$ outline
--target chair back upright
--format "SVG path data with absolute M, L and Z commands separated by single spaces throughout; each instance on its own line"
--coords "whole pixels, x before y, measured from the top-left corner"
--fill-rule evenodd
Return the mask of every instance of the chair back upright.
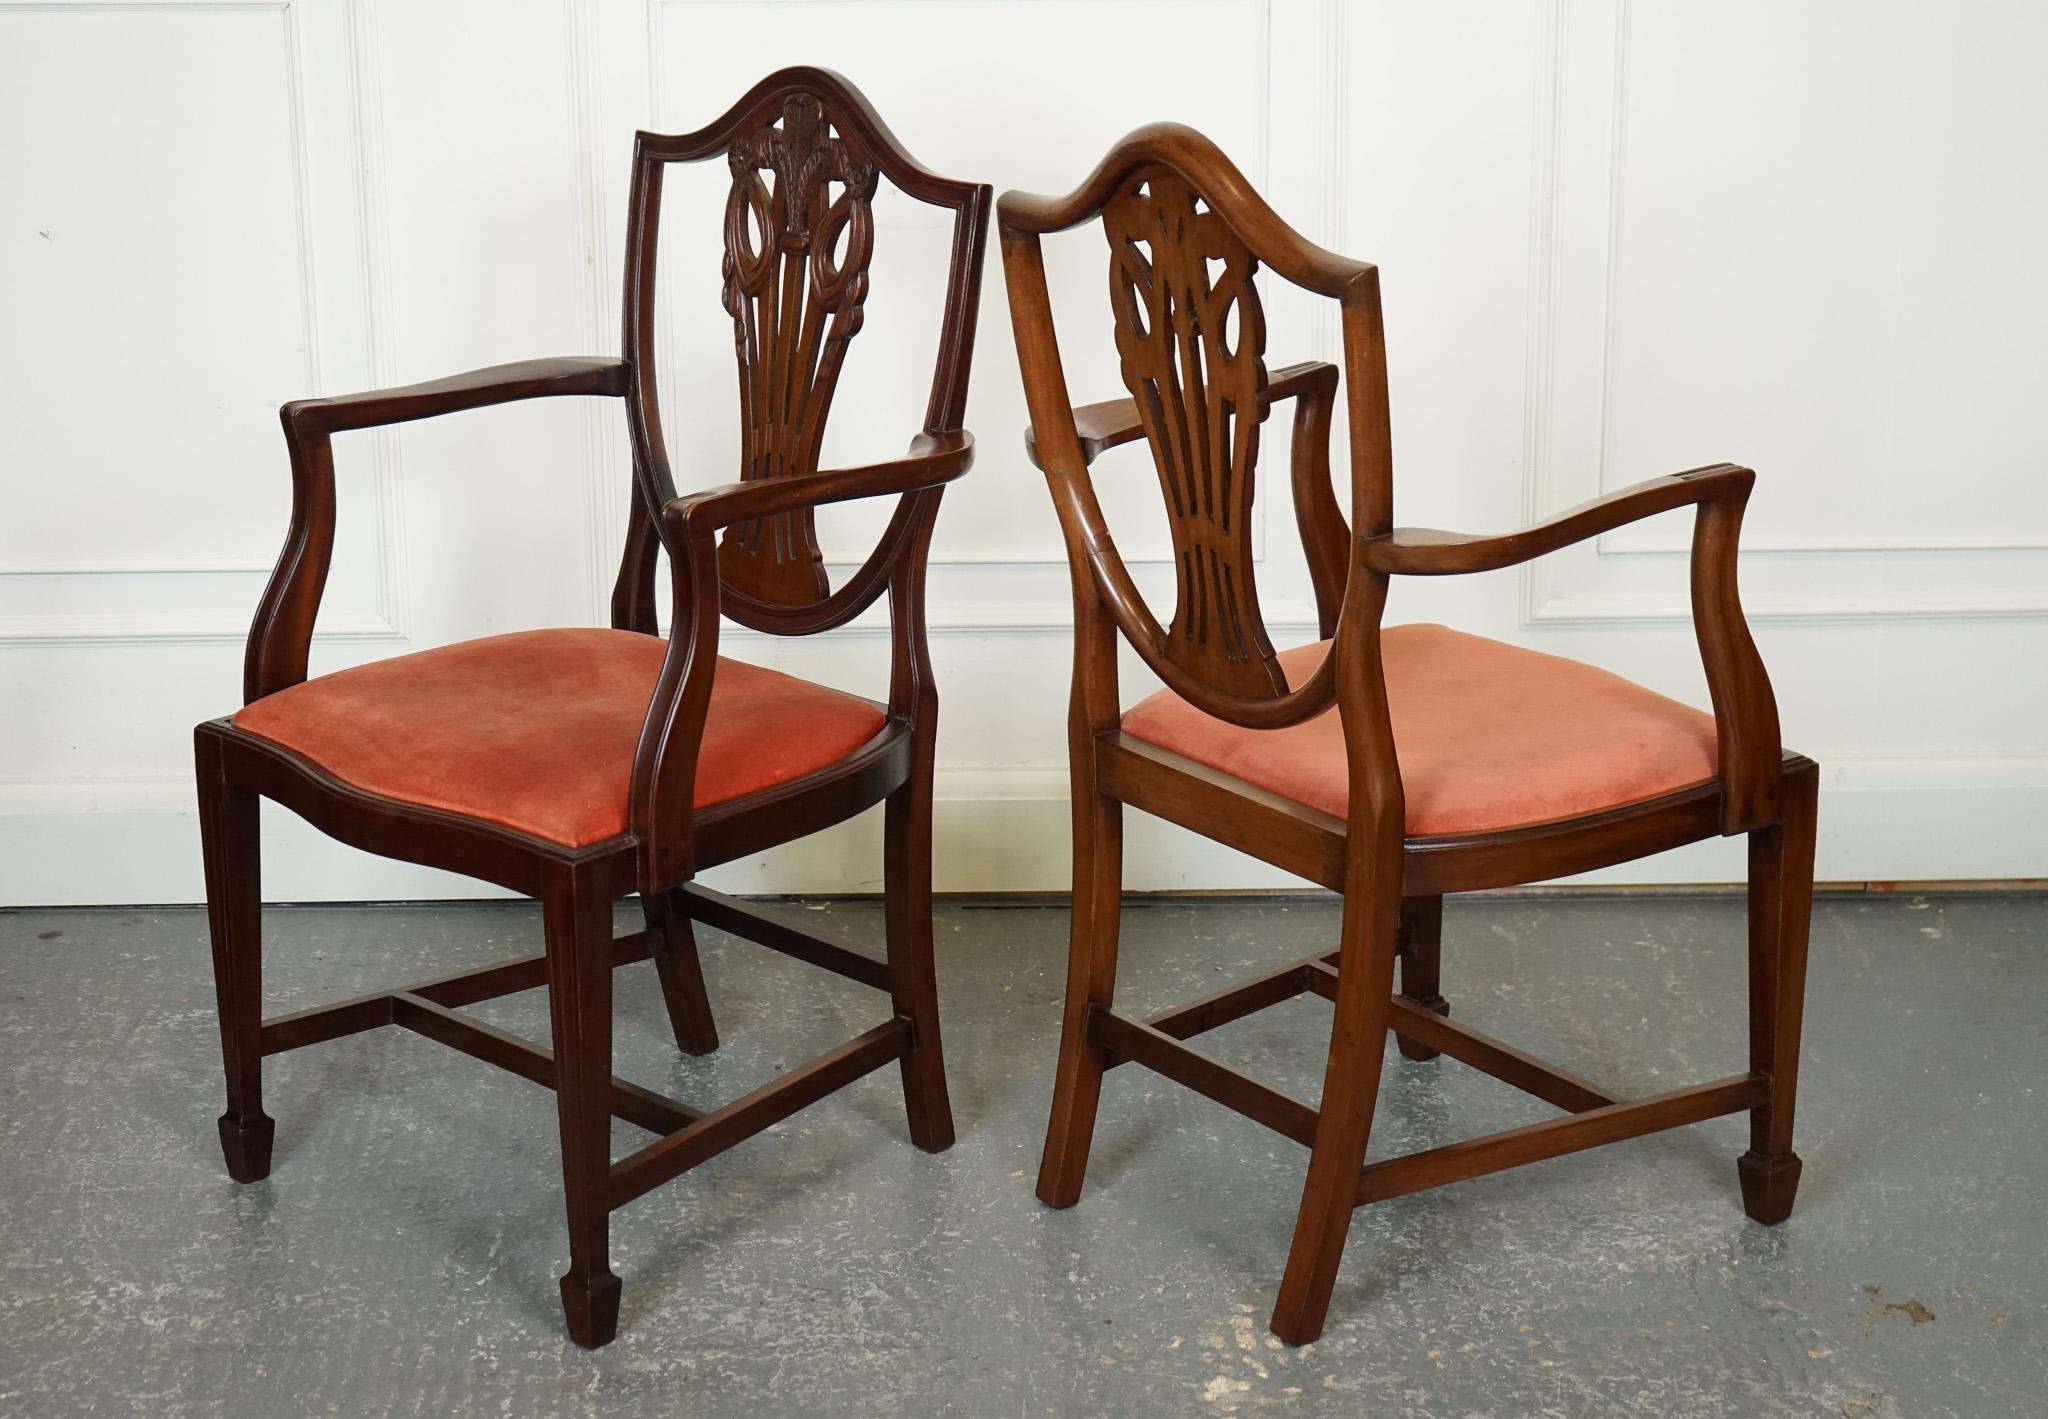
M 814 474 L 843 360 L 862 323 L 875 235 L 872 201 L 883 178 L 914 200 L 954 211 L 952 248 L 932 387 L 922 433 L 954 433 L 962 428 L 973 343 L 990 188 L 940 177 L 911 156 L 856 87 L 833 71 L 797 66 L 770 74 L 706 128 L 682 135 L 637 134 L 629 211 L 623 350 L 632 375 L 628 399 L 635 467 L 634 507 L 612 607 L 615 626 L 654 631 L 654 581 L 660 509 L 677 495 L 663 436 L 655 369 L 656 271 L 663 171 L 669 163 L 724 159 L 732 174 L 723 219 L 722 306 L 733 321 L 741 428 L 740 482 Z M 785 634 L 807 634 L 837 605 L 816 536 L 814 509 L 808 506 L 734 525 L 722 534 L 718 555 L 722 611 L 744 625 Z M 937 492 L 903 494 L 888 531 L 848 586 L 877 590 L 891 567 L 919 541 L 916 524 L 936 514 Z
M 1385 353 L 1376 269 L 1317 247 L 1280 218 L 1213 142 L 1186 126 L 1162 122 L 1139 129 L 1118 144 L 1079 188 L 1063 198 L 1004 193 L 997 211 L 1013 318 L 1032 420 L 1031 447 L 1050 484 L 1074 564 L 1078 624 L 1106 618 L 1171 689 L 1211 715 L 1248 727 L 1277 728 L 1323 711 L 1337 698 L 1339 665 L 1354 660 L 1362 692 L 1382 700 L 1376 639 L 1386 577 L 1354 564 L 1353 538 L 1391 530 L 1391 488 Z M 1358 641 L 1352 652 L 1327 655 L 1310 678 L 1290 687 L 1276 657 L 1259 601 L 1252 514 L 1263 425 L 1274 403 L 1296 399 L 1292 465 L 1296 511 L 1326 637 L 1348 628 Z M 1079 421 L 1067 390 L 1044 272 L 1040 237 L 1098 219 L 1106 239 L 1114 334 L 1129 405 L 1087 405 Z M 1088 465 L 1101 448 L 1137 436 L 1150 447 L 1171 529 L 1177 600 L 1165 625 L 1151 612 L 1115 546 L 1089 478 Z M 1331 491 L 1328 435 L 1338 384 L 1336 367 L 1316 363 L 1269 372 L 1258 278 L 1263 270 L 1340 304 L 1351 455 L 1350 525 Z M 1113 726 L 1114 659 L 1092 677 L 1110 686 L 1086 711 L 1096 733 Z M 1076 657 L 1093 655 L 1083 628 Z

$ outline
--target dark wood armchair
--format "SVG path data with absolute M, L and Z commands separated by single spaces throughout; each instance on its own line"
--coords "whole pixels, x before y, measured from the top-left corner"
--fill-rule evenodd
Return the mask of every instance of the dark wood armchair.
M 404 1026 L 556 1090 L 571 1251 L 561 1290 L 572 1339 L 596 1347 L 614 1338 L 621 1286 L 606 1253 L 610 1211 L 893 1059 L 900 1062 L 912 1141 L 935 1152 L 954 1140 L 942 1059 L 930 940 L 930 856 L 936 698 L 923 621 L 927 555 L 943 486 L 969 468 L 973 440 L 962 428 L 991 189 L 938 177 L 912 159 L 854 87 L 831 72 L 797 68 L 770 75 L 707 129 L 635 141 L 621 359 L 554 359 L 507 365 L 404 388 L 291 403 L 281 411 L 295 480 L 290 537 L 249 636 L 242 711 L 196 729 L 198 787 L 227 1088 L 220 1133 L 231 1175 L 247 1183 L 269 1174 L 274 1126 L 260 1101 L 263 1057 L 384 1025 Z M 465 642 L 307 680 L 308 649 L 335 534 L 332 433 L 563 394 L 623 399 L 631 431 L 636 489 L 609 629 L 554 629 Z M 260 995 L 258 796 L 275 799 L 334 837 L 370 852 L 465 873 L 541 899 L 545 952 L 266 1021 Z M 679 1047 L 702 1054 L 718 1044 L 691 931 L 705 921 L 886 992 L 890 1013 L 869 1031 L 732 1103 L 702 1112 L 611 1077 L 612 968 L 653 957 Z M 723 291 L 738 350 L 744 449 L 737 483 L 679 495 L 662 435 L 653 362 L 656 238 L 665 165 L 712 159 L 729 164 Z M 846 347 L 860 327 L 874 233 L 871 205 L 878 179 L 955 214 L 940 345 L 924 427 L 900 461 L 818 471 L 819 443 Z M 695 885 L 698 871 L 838 823 L 885 802 L 886 955 Z M 721 616 L 776 635 L 810 635 L 842 626 L 886 593 L 893 631 L 889 702 L 880 705 L 717 655 Z M 829 586 L 812 523 L 819 504 L 894 496 L 895 510 L 873 554 L 836 590 Z M 552 1052 L 460 1014 L 459 1006 L 546 985 Z M 612 1115 L 658 1135 L 623 1161 L 609 1157 Z M 655 616 L 657 554 L 673 571 L 674 626 L 663 640 Z M 647 929 L 614 940 L 613 901 L 637 892 Z
M 1751 1147 L 1738 1161 L 1744 1209 L 1765 1224 L 1788 1216 L 1801 1168 L 1791 1142 L 1814 842 L 1816 765 L 1781 749 L 1775 701 L 1737 600 L 1737 537 L 1753 473 L 1723 464 L 1640 483 L 1511 536 L 1480 537 L 1394 527 L 1385 346 L 1376 268 L 1319 249 L 1287 226 L 1215 147 L 1195 131 L 1165 123 L 1134 132 L 1068 197 L 1005 194 L 997 205 L 1008 290 L 1032 422 L 1029 446 L 1050 483 L 1073 565 L 1076 632 L 1069 729 L 1075 827 L 1071 955 L 1054 1100 L 1036 1191 L 1052 1207 L 1079 1197 L 1105 1070 L 1141 1063 L 1309 1147 L 1311 1160 L 1271 1328 L 1286 1341 L 1305 1344 L 1321 1332 L 1354 1206 L 1739 1110 L 1751 1113 Z M 1729 1078 L 1629 1100 L 1452 1020 L 1438 984 L 1442 896 L 1581 872 L 1721 834 L 1749 839 L 1750 1069 Z M 1434 626 L 1381 624 L 1390 578 L 1503 569 L 1653 513 L 1694 507 L 1693 616 L 1714 707 L 1710 716 L 1588 666 Z M 1344 894 L 1339 946 L 1143 1019 L 1114 1008 L 1124 805 L 1180 824 Z M 1448 1054 L 1567 1111 L 1558 1120 L 1366 1164 L 1387 1030 L 1411 1059 Z M 1291 400 L 1293 496 L 1324 640 L 1276 654 L 1260 616 L 1249 517 L 1263 420 Z M 1116 343 L 1129 397 L 1074 408 L 1066 386 L 1044 275 L 1040 237 L 1099 219 L 1106 234 Z M 1202 1032 L 1309 991 L 1334 1001 L 1334 1024 L 1319 1108 L 1263 1085 L 1183 1043 Z M 1168 625 L 1156 620 L 1117 551 L 1091 485 L 1090 465 L 1105 448 L 1142 438 L 1151 446 L 1172 526 L 1178 600 Z M 1256 274 L 1260 268 L 1339 304 L 1351 459 L 1349 526 L 1331 488 L 1328 439 L 1340 382 L 1337 367 L 1316 362 L 1268 372 Z M 1119 634 L 1167 687 L 1125 713 L 1117 689 Z

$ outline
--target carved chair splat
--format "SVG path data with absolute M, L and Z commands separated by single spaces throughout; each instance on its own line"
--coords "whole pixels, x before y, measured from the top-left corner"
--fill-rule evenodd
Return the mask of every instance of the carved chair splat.
M 989 187 L 946 179 L 917 164 L 852 84 L 829 71 L 794 67 L 767 76 L 715 122 L 688 135 L 637 135 L 630 202 L 622 359 L 538 359 L 395 389 L 288 403 L 281 413 L 295 481 L 291 531 L 247 642 L 243 710 L 196 729 L 198 788 L 227 1090 L 219 1131 L 231 1176 L 246 1183 L 269 1175 L 274 1127 L 261 1102 L 263 1057 L 385 1025 L 399 1025 L 556 1090 L 571 1260 L 560 1285 L 570 1338 L 589 1348 L 614 1339 L 621 1290 L 606 1247 L 612 1210 L 892 1060 L 900 1065 L 911 1141 L 933 1152 L 953 1142 L 931 955 L 931 810 L 937 699 L 924 629 L 926 562 L 942 491 L 971 465 L 973 441 L 962 427 L 991 197 Z M 308 651 L 336 532 L 332 434 L 533 398 L 571 395 L 622 399 L 632 439 L 635 491 L 608 630 L 543 631 L 467 642 L 308 680 Z M 541 899 L 545 944 L 542 953 L 263 1021 L 257 800 L 267 796 L 353 847 L 475 876 Z M 719 1043 L 691 933 L 699 921 L 886 992 L 891 1012 L 875 1027 L 724 1107 L 698 1111 L 611 1076 L 613 969 L 652 957 L 679 1048 L 703 1054 Z M 734 323 L 744 441 L 736 482 L 680 494 L 671 475 L 654 381 L 655 253 L 665 166 L 718 158 L 730 167 L 721 298 Z M 837 376 L 860 323 L 874 236 L 870 204 L 881 180 L 953 215 L 944 312 L 924 425 L 898 461 L 821 472 L 817 458 Z M 842 821 L 885 804 L 886 951 L 879 952 L 700 886 L 696 873 Z M 885 595 L 892 621 L 890 697 L 879 705 L 718 656 L 720 616 L 778 635 L 808 635 L 840 627 Z M 896 504 L 873 554 L 835 590 L 826 578 L 812 523 L 818 505 L 884 496 Z M 550 994 L 551 1050 L 465 1016 L 459 1007 L 544 985 Z M 622 1161 L 609 1157 L 612 1116 L 659 1135 Z M 677 616 L 665 640 L 655 619 L 655 575 L 667 555 Z M 614 939 L 613 903 L 637 893 L 646 929 Z M 432 688 L 450 678 L 466 687 L 459 705 Z
M 1377 269 L 1318 248 L 1285 224 L 1208 139 L 1177 124 L 1132 133 L 1067 197 L 1005 193 L 997 208 L 1009 299 L 1031 418 L 1026 449 L 1045 474 L 1069 546 L 1077 620 L 1068 733 L 1074 824 L 1072 933 L 1064 1019 L 1037 1196 L 1056 1208 L 1079 1200 L 1105 1071 L 1139 1062 L 1309 1147 L 1309 1163 L 1271 1328 L 1296 1345 L 1321 1334 L 1355 1206 L 1730 1112 L 1749 1111 L 1753 1138 L 1738 1167 L 1745 1211 L 1765 1224 L 1788 1216 L 1801 1169 L 1791 1139 L 1814 839 L 1816 765 L 1782 749 L 1772 689 L 1745 625 L 1736 586 L 1737 539 L 1752 472 L 1722 464 L 1645 482 L 1506 537 L 1395 528 L 1385 347 Z M 1717 835 L 1741 834 L 1750 844 L 1750 1065 L 1745 1074 L 1628 1100 L 1450 1018 L 1439 973 L 1444 895 L 1583 872 Z M 1581 664 L 1430 626 L 1382 626 L 1390 578 L 1507 568 L 1654 513 L 1695 509 L 1691 581 L 1695 627 L 1714 707 L 1711 717 Z M 1338 947 L 1141 1019 L 1117 1010 L 1114 998 L 1125 805 L 1170 820 L 1344 894 Z M 1449 1055 L 1567 1111 L 1565 1118 L 1366 1165 L 1387 1032 L 1411 1060 Z M 1248 535 L 1262 420 L 1292 399 L 1291 492 L 1324 640 L 1276 655 L 1259 614 Z M 1043 237 L 1099 221 L 1108 242 L 1111 302 L 1126 397 L 1073 406 L 1055 332 L 1042 255 Z M 1091 465 L 1105 449 L 1143 439 L 1151 450 L 1174 535 L 1177 603 L 1167 625 L 1155 618 L 1118 553 L 1091 485 Z M 1306 993 L 1332 1001 L 1335 1010 L 1320 1104 L 1313 1106 L 1230 1068 L 1185 1042 L 1227 1022 Z M 1350 458 L 1348 523 L 1331 484 L 1328 446 L 1341 369 L 1317 362 L 1268 374 L 1256 279 L 1262 271 L 1338 303 Z M 1127 712 L 1119 697 L 1117 639 L 1124 638 L 1167 687 Z M 1579 730 L 1551 742 L 1529 735 L 1522 720 Z

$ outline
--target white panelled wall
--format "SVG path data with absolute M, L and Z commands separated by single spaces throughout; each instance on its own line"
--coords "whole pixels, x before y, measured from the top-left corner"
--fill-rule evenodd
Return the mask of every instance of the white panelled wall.
M 0 4 L 0 791 L 0 903 L 189 902 L 201 894 L 189 727 L 237 704 L 241 642 L 290 502 L 278 403 L 537 355 L 616 352 L 626 168 L 635 127 L 695 128 L 771 67 L 809 61 L 847 72 L 927 165 L 1004 189 L 1067 190 L 1124 131 L 1167 117 L 1208 131 L 1297 227 L 1383 271 L 1401 522 L 1500 531 L 1644 476 L 1726 459 L 1759 469 L 1742 566 L 1747 607 L 1779 693 L 1788 741 L 1824 764 L 1819 875 L 1830 880 L 2048 877 L 2048 341 L 2048 88 L 2037 82 L 2048 11 L 2024 0 L 1734 0 L 1709 6 L 1642 0 L 533 0 L 147 0 Z M 316 671 L 509 628 L 602 622 L 628 496 L 623 414 L 614 401 L 549 401 L 341 438 L 341 540 L 314 653 Z M 942 703 L 937 868 L 941 890 L 1063 890 L 1068 882 L 1063 726 L 1071 609 L 1056 521 L 1020 446 L 1024 411 L 992 240 L 969 422 L 981 455 L 942 513 L 930 597 Z M 1670 515 L 1516 573 L 1398 588 L 1392 619 L 1429 619 L 1591 661 L 1704 704 L 1685 603 L 1685 515 Z M 828 464 L 894 456 L 917 425 L 929 376 L 945 238 L 941 217 L 891 194 L 878 202 L 873 290 L 827 440 Z M 729 322 L 717 304 L 722 167 L 674 175 L 664 221 L 664 387 L 679 481 L 729 481 L 738 444 Z M 265 888 L 273 901 L 471 895 L 474 884 L 353 854 L 276 815 Z M 1100 234 L 1082 231 L 1047 246 L 1076 401 L 1119 395 Z M 715 878 L 736 890 L 873 890 L 879 825 L 866 819 Z M 1136 889 L 1287 886 L 1280 873 L 1134 815 L 1127 881 Z M 1285 486 L 1285 437 L 1266 440 L 1262 596 L 1279 642 L 1315 633 Z M 728 653 L 874 692 L 886 679 L 884 627 L 867 624 L 809 643 L 728 632 Z M 1140 445 L 1098 465 L 1113 520 L 1152 591 L 1166 596 L 1157 488 Z M 1270 364 L 1335 354 L 1332 316 L 1267 279 Z M 1609 874 L 1609 881 L 1734 881 L 1740 852 L 1718 843 Z M 820 534 L 842 572 L 880 523 L 858 509 L 828 515 Z

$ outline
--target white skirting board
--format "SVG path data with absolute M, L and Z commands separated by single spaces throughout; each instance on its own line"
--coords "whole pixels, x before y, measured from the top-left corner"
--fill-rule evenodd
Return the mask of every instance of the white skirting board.
M 1817 874 L 1823 881 L 2048 878 L 2048 756 L 1958 756 L 1848 760 L 1824 764 Z M 197 822 L 189 780 L 144 779 L 0 783 L 0 905 L 189 903 L 203 898 Z M 935 885 L 942 892 L 1058 892 L 1069 887 L 1069 822 L 1064 769 L 1043 766 L 941 768 L 937 787 Z M 407 900 L 503 895 L 468 879 L 368 857 L 325 839 L 285 812 L 265 805 L 265 896 L 272 901 Z M 866 893 L 880 889 L 880 809 L 777 852 L 722 867 L 705 876 L 710 885 L 737 892 Z M 1297 878 L 1133 811 L 1128 815 L 1126 883 L 1131 890 L 1257 889 L 1301 885 Z M 1742 880 L 1743 857 L 1739 843 L 1716 841 L 1575 880 L 1608 883 L 1727 883 Z

